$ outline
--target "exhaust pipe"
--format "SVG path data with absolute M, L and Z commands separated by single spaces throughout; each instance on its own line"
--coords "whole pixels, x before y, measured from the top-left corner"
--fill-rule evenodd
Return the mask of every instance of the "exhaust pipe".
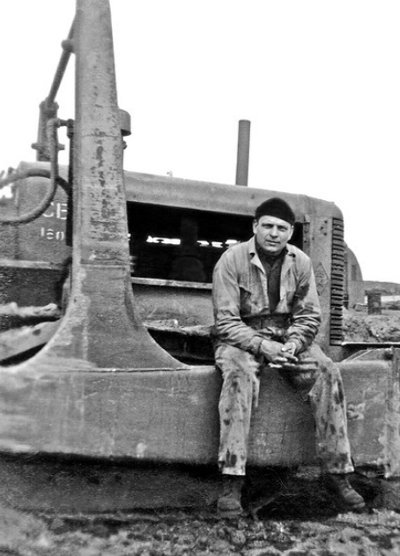
M 235 185 L 247 186 L 248 184 L 249 153 L 250 137 L 250 120 L 239 120 L 238 137 L 237 162 L 236 173 L 236 178 Z

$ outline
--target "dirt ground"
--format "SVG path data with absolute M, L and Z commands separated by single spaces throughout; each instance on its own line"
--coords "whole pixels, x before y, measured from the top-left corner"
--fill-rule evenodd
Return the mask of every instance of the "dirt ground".
M 296 556 L 400 556 L 400 484 L 385 497 L 381 494 L 391 485 L 382 479 L 355 475 L 351 480 L 368 502 L 368 509 L 360 513 L 344 512 L 332 499 L 320 480 L 298 474 L 294 477 L 285 476 L 280 482 L 279 490 L 265 491 L 256 483 L 248 490 L 244 500 L 247 510 L 245 516 L 232 520 L 220 519 L 214 508 L 204 511 L 166 509 L 149 512 L 138 512 L 127 514 L 64 516 L 26 513 L 12 508 L 0 502 L 0 555 L 19 556 L 200 556 L 222 555 L 267 556 L 279 555 Z M 400 341 L 400 310 L 377 315 L 369 315 L 345 312 L 345 336 L 348 341 Z
M 308 556 L 371 556 L 375 555 L 396 556 L 400 555 L 400 515 L 393 511 L 377 510 L 359 515 L 352 513 L 340 513 L 333 517 L 306 519 L 280 519 L 266 518 L 259 520 L 242 518 L 231 521 L 217 519 L 213 514 L 206 515 L 187 511 L 144 514 L 135 514 L 124 517 L 65 519 L 59 517 L 49 520 L 1 508 L 0 555 L 29 556 L 33 555 L 58 556 L 141 556 L 196 555 L 200 556 L 223 555 L 268 556 L 273 555 Z
M 359 312 L 345 310 L 344 315 L 344 332 L 345 340 L 350 341 L 371 342 L 400 342 L 400 310 L 383 310 L 381 315 L 369 315 Z
M 299 556 L 372 556 L 376 555 L 393 556 L 400 554 L 400 513 L 392 509 L 383 509 L 380 485 L 381 479 L 372 479 L 358 474 L 352 478 L 353 485 L 361 491 L 368 503 L 368 509 L 359 514 L 341 511 L 320 480 L 315 478 L 309 479 L 307 472 L 283 477 L 279 489 L 272 489 L 273 497 L 261 496 L 263 484 L 254 483 L 245 496 L 246 514 L 242 517 L 230 520 L 219 518 L 214 508 L 198 511 L 168 509 L 127 514 L 57 516 L 28 514 L 0 504 L 0 555 L 42 556 L 188 556 L 235 555 L 258 556 L 282 555 Z M 398 499 L 397 490 L 394 502 L 396 508 Z

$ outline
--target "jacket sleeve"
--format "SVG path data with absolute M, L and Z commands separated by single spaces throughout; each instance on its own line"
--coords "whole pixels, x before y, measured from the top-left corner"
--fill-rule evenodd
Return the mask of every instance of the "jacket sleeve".
M 298 276 L 297 286 L 293 301 L 292 310 L 292 322 L 287 331 L 286 337 L 287 341 L 294 341 L 298 347 L 298 352 L 305 350 L 314 340 L 318 332 L 321 321 L 321 310 L 311 261 L 309 258 Z
M 215 337 L 221 341 L 257 355 L 262 339 L 255 330 L 245 324 L 241 318 L 240 313 L 240 290 L 238 278 L 239 278 L 234 259 L 228 251 L 220 259 L 215 267 L 213 275 L 213 285 L 212 294 L 215 324 L 213 332 Z

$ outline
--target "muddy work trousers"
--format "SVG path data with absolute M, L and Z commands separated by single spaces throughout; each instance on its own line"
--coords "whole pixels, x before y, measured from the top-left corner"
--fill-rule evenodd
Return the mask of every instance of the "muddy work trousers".
M 255 357 L 251 354 L 238 348 L 223 343 L 216 348 L 215 356 L 216 364 L 222 373 L 223 381 L 219 404 L 220 426 L 219 466 L 222 473 L 232 475 L 245 475 L 246 469 L 248 440 L 250 428 L 252 410 L 257 404 L 260 378 L 264 366 L 264 375 L 270 372 L 264 359 Z M 353 471 L 350 449 L 347 432 L 346 408 L 342 380 L 338 366 L 322 352 L 318 345 L 314 345 L 299 355 L 299 359 L 313 359 L 318 363 L 306 391 L 302 390 L 301 395 L 310 401 L 315 421 L 316 453 L 323 471 L 329 473 L 348 473 Z

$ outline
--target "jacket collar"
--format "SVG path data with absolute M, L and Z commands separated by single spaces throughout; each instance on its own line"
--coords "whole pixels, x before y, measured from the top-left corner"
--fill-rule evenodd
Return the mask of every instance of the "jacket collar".
M 257 253 L 255 241 L 255 236 L 251 236 L 253 237 L 248 241 L 248 250 L 250 258 L 250 262 L 258 267 L 261 271 L 265 273 L 264 266 L 263 266 Z M 295 250 L 294 246 L 288 243 L 286 246 L 287 252 L 283 260 L 281 274 L 281 276 L 284 276 L 292 265 L 294 261 L 295 257 Z

